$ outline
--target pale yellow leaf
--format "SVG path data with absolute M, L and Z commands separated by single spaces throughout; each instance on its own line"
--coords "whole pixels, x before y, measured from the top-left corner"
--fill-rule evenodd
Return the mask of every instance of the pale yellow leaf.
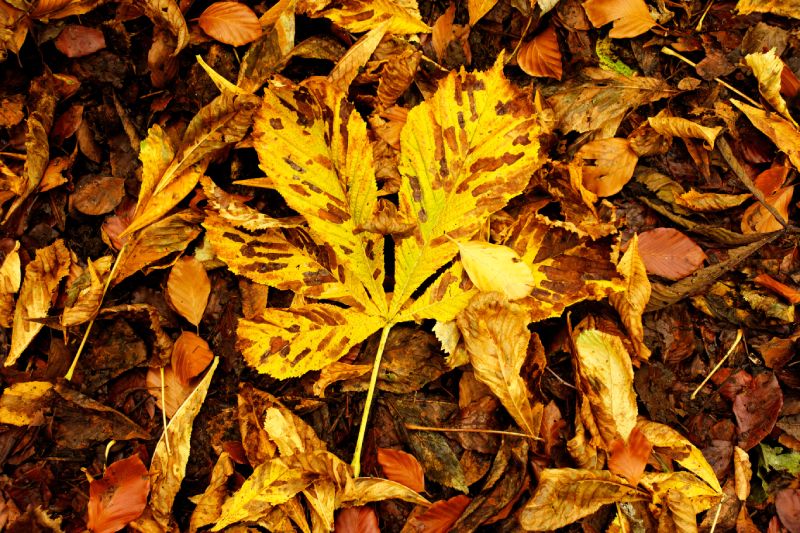
M 51 390 L 53 385 L 48 382 L 32 381 L 11 384 L 5 389 L 0 397 L 0 423 L 19 426 L 39 425 L 45 421 L 42 412 L 47 393 Z
M 19 252 L 20 245 L 19 241 L 14 241 L 14 246 L 12 250 L 6 254 L 5 258 L 0 266 L 0 293 L 8 293 L 12 294 L 17 292 L 20 288 L 22 279 L 21 262 Z
M 800 7 L 795 0 L 739 0 L 736 6 L 736 10 L 743 15 L 749 14 L 754 12 L 759 13 L 767 13 L 800 19 Z
M 695 138 L 702 139 L 705 143 L 705 148 L 712 151 L 716 138 L 722 130 L 722 126 L 712 127 L 706 127 L 683 118 L 667 116 L 657 116 L 648 118 L 649 125 L 658 133 L 668 137 Z
M 338 25 L 353 33 L 361 33 L 373 29 L 388 19 L 391 22 L 387 31 L 394 34 L 402 34 L 425 33 L 430 32 L 430 28 L 422 21 L 416 0 L 350 0 L 335 7 L 312 13 L 314 17 L 321 16 L 329 19 Z
M 498 0 L 468 0 L 469 24 L 473 26 L 487 13 L 496 5 Z
M 769 113 L 763 110 L 739 101 L 735 99 L 731 99 L 731 103 L 746 115 L 753 125 L 763 133 L 782 151 L 787 155 L 796 169 L 800 169 L 800 131 L 793 124 L 777 115 Z
M 35 258 L 26 266 L 24 279 L 22 283 L 14 314 L 12 335 L 8 354 L 5 360 L 5 366 L 10 366 L 14 364 L 39 331 L 43 328 L 43 324 L 28 319 L 46 318 L 60 281 L 68 273 L 71 263 L 70 253 L 65 246 L 63 240 L 57 240 L 53 244 L 37 250 Z
M 608 471 L 600 470 L 580 470 L 565 468 L 561 469 L 546 469 L 542 471 L 533 498 L 525 504 L 519 516 L 520 523 L 525 530 L 545 531 L 558 529 L 593 513 L 605 505 L 618 503 L 648 500 L 647 494 L 628 484 L 625 479 Z
M 195 326 L 199 325 L 204 313 L 210 293 L 211 287 L 210 281 L 203 265 L 196 259 L 190 256 L 184 256 L 173 265 L 167 281 L 167 295 L 171 304 L 186 319 Z
M 759 87 L 759 91 L 766 101 L 770 103 L 776 111 L 793 124 L 797 128 L 798 124 L 790 115 L 786 102 L 780 93 L 781 89 L 781 76 L 784 68 L 784 64 L 780 57 L 776 55 L 774 47 L 766 53 L 753 53 L 745 56 L 745 61 L 752 70 L 758 81 Z
M 527 328 L 529 320 L 524 308 L 514 303 L 510 303 L 497 293 L 481 293 L 473 298 L 469 306 L 459 315 L 457 320 L 477 379 L 486 384 L 498 398 L 523 431 L 532 436 L 538 436 L 543 406 L 539 403 L 533 404 L 525 381 L 520 374 L 527 355 L 527 349 L 532 335 Z
M 669 492 L 679 492 L 688 498 L 681 504 L 686 506 L 693 515 L 708 509 L 720 501 L 722 495 L 696 476 L 688 472 L 652 473 L 648 472 L 643 475 L 640 484 L 652 492 L 654 503 L 664 500 L 666 504 L 670 506 Z
M 620 338 L 614 335 L 593 329 L 588 329 L 576 334 L 574 341 L 577 359 L 578 377 L 578 388 L 583 396 L 588 400 L 594 423 L 599 432 L 597 444 L 608 448 L 613 441 L 620 438 L 626 440 L 636 425 L 637 413 L 636 397 L 633 387 L 633 370 L 631 360 Z
M 528 265 L 524 263 L 516 252 L 507 246 L 478 241 L 463 241 L 458 243 L 461 261 L 469 277 L 479 290 L 486 292 L 497 292 L 501 293 L 510 300 L 522 298 L 530 294 L 534 284 L 534 277 Z
M 409 306 L 401 311 L 398 316 L 398 322 L 407 321 L 414 321 L 419 322 L 425 319 L 434 319 L 441 322 L 453 321 L 457 314 L 464 309 L 471 299 L 478 291 L 469 279 L 461 263 L 456 262 L 441 275 Z
M 728 209 L 740 205 L 753 196 L 750 194 L 730 194 L 701 192 L 694 189 L 688 191 L 680 194 L 673 199 L 676 204 L 698 212 L 713 212 Z
M 752 474 L 751 462 L 748 453 L 740 447 L 735 446 L 733 455 L 734 477 L 736 496 L 740 501 L 744 501 L 750 496 L 750 482 Z
M 250 7 L 243 3 L 227 1 L 213 3 L 207 7 L 199 17 L 198 22 L 205 33 L 214 39 L 233 46 L 240 46 L 254 41 L 261 36 L 262 30 L 258 17 Z
M 196 505 L 190 519 L 189 532 L 194 533 L 200 528 L 215 523 L 220 515 L 222 505 L 228 494 L 227 484 L 230 477 L 234 472 L 234 464 L 229 454 L 223 451 L 218 458 L 211 474 L 211 478 L 204 492 L 189 499 Z
M 634 234 L 625 253 L 617 265 L 617 270 L 625 281 L 625 290 L 609 296 L 609 302 L 615 307 L 627 329 L 633 342 L 638 356 L 642 359 L 647 360 L 651 352 L 644 342 L 644 331 L 642 323 L 642 317 L 651 294 L 651 287 L 644 262 L 639 254 L 638 245 L 638 236 Z

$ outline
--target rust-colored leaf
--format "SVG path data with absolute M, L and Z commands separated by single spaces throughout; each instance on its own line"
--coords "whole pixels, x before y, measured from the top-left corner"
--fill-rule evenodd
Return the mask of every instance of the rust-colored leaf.
M 794 304 L 800 303 L 800 291 L 782 283 L 776 280 L 767 274 L 760 274 L 753 279 L 756 284 L 770 289 L 783 297 L 791 303 Z
M 402 484 L 418 492 L 424 492 L 425 488 L 424 483 L 424 473 L 421 465 L 417 459 L 412 455 L 402 451 L 384 448 L 378 448 L 377 454 L 378 462 L 381 466 L 386 477 L 391 480 Z
M 408 525 L 415 529 L 412 531 L 420 531 L 426 533 L 448 533 L 470 503 L 472 499 L 463 495 L 458 495 L 450 499 L 437 501 L 422 513 L 411 518 Z
M 522 70 L 531 76 L 538 77 L 548 77 L 562 80 L 562 58 L 554 25 L 549 25 L 544 31 L 520 47 L 517 56 L 517 63 Z
M 77 25 L 67 25 L 55 40 L 56 48 L 65 55 L 70 58 L 76 58 L 86 56 L 105 48 L 106 44 L 103 33 L 99 29 Z
M 609 452 L 608 467 L 610 471 L 622 476 L 626 478 L 632 485 L 636 485 L 641 478 L 653 447 L 646 437 L 638 428 L 634 428 L 631 432 L 627 440 L 618 439 L 613 442 Z
M 699 246 L 687 236 L 679 231 L 672 228 L 656 228 L 639 235 L 639 252 L 644 262 L 648 272 L 672 280 L 682 279 L 701 267 L 706 258 L 705 254 Z
M 183 386 L 187 386 L 190 380 L 198 375 L 206 369 L 213 359 L 213 354 L 210 349 L 207 342 L 192 332 L 183 331 L 176 341 L 173 347 L 171 366 L 177 378 Z
M 112 533 L 118 531 L 137 518 L 145 509 L 150 488 L 150 482 L 147 470 L 138 455 L 134 455 L 128 458 L 115 462 L 106 469 L 102 479 L 91 481 L 89 489 L 88 516 L 87 528 L 96 533 Z
M 334 525 L 334 531 L 345 533 L 380 533 L 377 515 L 371 507 L 363 506 L 357 507 L 350 507 L 343 509 L 337 513 Z
M 184 256 L 172 267 L 167 283 L 167 292 L 170 301 L 177 311 L 191 323 L 196 326 L 200 323 L 207 304 L 211 288 L 210 281 L 203 265 L 196 259 L 190 256 Z
M 199 18 L 199 23 L 204 32 L 218 41 L 235 46 L 240 46 L 254 41 L 260 37 L 262 32 L 258 17 L 252 9 L 242 2 L 215 2 L 205 9 Z
M 592 141 L 581 147 L 575 155 L 575 161 L 583 164 L 583 185 L 590 191 L 600 197 L 611 196 L 619 192 L 632 177 L 638 158 L 627 139 L 614 138 Z M 593 164 L 585 163 L 593 160 Z

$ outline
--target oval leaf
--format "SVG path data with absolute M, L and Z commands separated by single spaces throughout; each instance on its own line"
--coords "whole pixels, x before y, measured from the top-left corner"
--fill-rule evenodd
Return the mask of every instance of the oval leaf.
M 380 533 L 377 516 L 372 508 L 364 506 L 359 507 L 352 507 L 343 509 L 337 515 L 334 524 L 334 531 L 344 533 Z
M 196 326 L 200 323 L 207 304 L 210 291 L 210 281 L 202 264 L 193 257 L 184 256 L 174 265 L 170 273 L 167 284 L 167 293 L 170 301 L 177 311 L 191 323 Z
M 118 461 L 109 466 L 100 480 L 95 480 L 90 483 L 88 509 L 88 529 L 96 533 L 112 533 L 119 530 L 139 516 L 145 508 L 150 487 L 148 471 L 137 454 L 128 458 Z
M 99 29 L 76 25 L 67 25 L 61 32 L 55 40 L 55 45 L 57 49 L 69 58 L 76 58 L 86 56 L 105 48 L 106 44 L 103 33 Z
M 628 140 L 619 138 L 611 138 L 592 141 L 581 147 L 575 155 L 576 162 L 582 163 L 584 184 L 585 188 L 601 197 L 606 197 L 618 193 L 631 178 L 638 159 L 637 155 L 632 149 Z M 594 164 L 586 164 L 585 160 L 593 160 Z
M 453 525 L 463 513 L 472 500 L 468 497 L 463 495 L 459 495 L 447 500 L 437 501 L 424 512 L 409 519 L 409 524 L 414 527 L 413 531 L 423 531 L 426 533 L 448 533 Z
M 205 33 L 216 40 L 234 46 L 240 46 L 257 40 L 263 34 L 257 15 L 247 5 L 236 2 L 214 2 L 199 17 L 199 24 Z
M 648 273 L 658 275 L 674 281 L 684 278 L 699 268 L 707 257 L 696 243 L 683 233 L 671 228 L 656 228 L 639 235 L 639 252 L 646 266 Z
M 213 355 L 207 342 L 192 332 L 183 331 L 173 346 L 172 358 L 171 365 L 176 377 L 184 386 L 188 385 L 190 380 L 198 375 L 207 368 L 213 359 Z
M 378 448 L 377 454 L 377 458 L 387 478 L 391 480 L 402 484 L 417 492 L 422 492 L 425 490 L 424 483 L 424 473 L 421 465 L 417 459 L 412 455 L 402 451 L 398 450 L 382 448 Z
M 551 24 L 544 31 L 521 47 L 517 56 L 517 63 L 522 70 L 531 76 L 540 77 L 548 77 L 562 80 L 562 58 L 558 43 L 558 39 L 554 28 Z
M 478 241 L 458 242 L 460 255 L 463 266 L 473 283 L 483 292 L 500 292 L 511 300 L 522 298 L 529 295 L 534 285 L 534 277 L 529 266 L 523 262 L 517 253 L 507 246 Z

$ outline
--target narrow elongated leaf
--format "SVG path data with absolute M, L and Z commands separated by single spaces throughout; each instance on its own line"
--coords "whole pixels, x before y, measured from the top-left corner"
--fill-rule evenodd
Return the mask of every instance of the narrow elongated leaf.
M 659 134 L 669 137 L 677 136 L 683 138 L 697 138 L 705 141 L 705 147 L 710 150 L 714 148 L 714 142 L 723 128 L 721 126 L 713 127 L 705 127 L 701 125 L 683 118 L 667 116 L 657 116 L 648 118 L 649 125 Z
M 676 204 L 698 212 L 712 212 L 726 209 L 740 205 L 752 196 L 749 194 L 732 194 L 708 193 L 700 192 L 692 189 L 675 197 Z
M 643 359 L 649 359 L 650 351 L 644 343 L 644 331 L 642 323 L 642 317 L 651 294 L 651 286 L 648 278 L 645 264 L 639 253 L 638 246 L 638 236 L 634 235 L 630 242 L 627 250 L 617 265 L 617 270 L 625 281 L 625 288 L 623 292 L 615 293 L 609 296 L 609 301 L 618 312 L 634 343 L 637 355 Z

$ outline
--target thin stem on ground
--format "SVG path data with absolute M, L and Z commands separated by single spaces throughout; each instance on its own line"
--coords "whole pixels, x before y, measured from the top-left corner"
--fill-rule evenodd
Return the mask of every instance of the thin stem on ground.
M 699 392 L 724 363 L 739 344 L 743 336 L 743 329 L 738 329 L 736 337 L 733 343 L 724 356 L 716 365 L 690 396 L 693 401 Z

